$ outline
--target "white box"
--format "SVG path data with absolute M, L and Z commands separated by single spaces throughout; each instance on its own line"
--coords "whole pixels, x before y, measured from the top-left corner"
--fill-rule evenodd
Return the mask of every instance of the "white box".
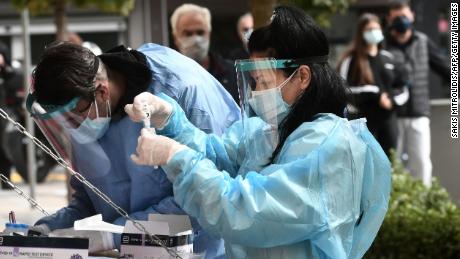
M 193 233 L 191 224 L 188 215 L 177 215 L 149 214 L 149 221 L 139 221 L 146 229 L 149 233 L 157 235 L 165 246 L 181 254 L 193 254 Z M 138 259 L 158 259 L 168 257 L 168 252 L 150 239 L 146 238 L 145 234 L 134 226 L 132 222 L 128 221 L 121 237 L 121 244 L 120 251 L 121 255 L 129 256 Z
M 0 258 L 5 259 L 84 259 L 88 259 L 88 239 L 76 238 L 48 237 L 38 237 L 16 236 L 0 236 Z

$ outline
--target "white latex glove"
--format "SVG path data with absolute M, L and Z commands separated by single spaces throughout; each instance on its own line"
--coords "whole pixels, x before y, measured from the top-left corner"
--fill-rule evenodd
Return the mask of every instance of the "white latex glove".
M 58 229 L 51 232 L 49 234 L 50 237 L 72 237 L 89 238 L 89 253 L 95 252 L 111 250 L 115 247 L 112 233 L 108 232 L 100 231 L 77 231 L 72 228 L 65 229 Z
M 50 231 L 49 227 L 45 224 L 39 224 L 41 225 L 31 226 L 29 227 L 28 232 L 29 230 L 29 235 L 31 234 L 30 231 L 34 231 L 40 233 L 42 235 L 47 235 L 51 232 Z
M 140 122 L 144 120 L 147 116 L 146 112 L 150 112 L 150 120 L 152 125 L 156 128 L 161 129 L 163 128 L 172 112 L 172 105 L 160 98 L 148 92 L 143 92 L 134 98 L 133 104 L 127 104 L 124 109 L 131 119 L 136 122 Z
M 140 137 L 138 139 L 138 144 L 136 149 L 137 155 L 132 153 L 131 158 L 136 164 L 141 165 L 160 166 L 168 163 L 171 158 L 178 152 L 187 147 L 181 144 L 180 144 L 174 140 L 164 136 L 154 134 L 151 130 L 145 128 L 142 129 Z

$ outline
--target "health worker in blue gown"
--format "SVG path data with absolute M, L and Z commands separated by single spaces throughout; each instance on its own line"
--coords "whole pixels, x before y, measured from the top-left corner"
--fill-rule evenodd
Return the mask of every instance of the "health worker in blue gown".
M 276 9 L 269 24 L 254 31 L 248 42 L 251 59 L 237 61 L 236 66 L 240 93 L 245 116 L 228 128 L 222 136 L 207 134 L 193 125 L 176 101 L 163 94 L 157 96 L 147 93 L 140 94 L 125 109 L 134 122 L 145 119 L 141 104 L 148 103 L 152 114 L 151 121 L 156 130 L 142 129 L 136 152 L 132 157 L 135 163 L 145 165 L 160 165 L 173 185 L 175 201 L 190 215 L 194 216 L 205 230 L 224 239 L 227 256 L 231 258 L 344 258 L 361 258 L 374 240 L 387 210 L 390 191 L 390 163 L 382 149 L 367 128 L 364 118 L 350 121 L 343 117 L 346 101 L 345 84 L 328 63 L 329 46 L 325 34 L 303 10 L 281 6 Z
M 127 103 L 132 103 L 135 96 L 146 91 L 153 94 L 164 94 L 175 100 L 186 114 L 188 120 L 196 127 L 208 133 L 219 135 L 235 121 L 240 118 L 240 109 L 219 82 L 194 61 L 169 48 L 153 44 L 146 44 L 135 50 L 119 46 L 97 57 L 87 49 L 70 43 L 57 43 L 46 48 L 33 73 L 33 89 L 28 98 L 28 110 L 56 152 L 89 181 L 103 192 L 134 219 L 147 220 L 148 214 L 154 213 L 169 214 L 185 214 L 174 200 L 172 185 L 161 169 L 137 165 L 131 161 L 130 156 L 135 151 L 138 137 L 143 127 L 143 123 L 135 123 L 128 118 L 123 108 Z M 97 231 L 77 232 L 72 229 L 74 221 L 101 213 L 104 221 L 124 226 L 126 220 L 91 190 L 72 176 L 71 185 L 74 191 L 70 204 L 52 215 L 39 220 L 34 228 L 44 233 L 50 232 L 59 235 L 90 237 L 90 251 L 105 250 L 120 247 L 120 236 Z M 222 239 L 210 236 L 192 219 L 194 227 L 194 252 L 206 251 L 206 258 L 225 257 Z

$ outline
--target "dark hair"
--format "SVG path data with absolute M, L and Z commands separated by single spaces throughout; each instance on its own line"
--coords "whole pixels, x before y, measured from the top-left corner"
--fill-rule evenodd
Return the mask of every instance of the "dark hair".
M 372 71 L 370 67 L 369 61 L 367 57 L 368 55 L 367 43 L 364 39 L 363 35 L 365 27 L 371 22 L 376 22 L 380 24 L 379 18 L 375 15 L 370 13 L 365 13 L 360 16 L 357 25 L 357 29 L 353 39 L 351 45 L 347 51 L 345 51 L 342 57 L 338 63 L 338 70 L 343 62 L 347 57 L 353 58 L 354 62 L 352 67 L 350 67 L 351 74 L 350 75 L 350 82 L 359 85 L 374 84 L 374 79 Z
M 33 77 L 36 100 L 41 104 L 62 105 L 67 103 L 76 96 L 80 96 L 91 101 L 94 100 L 94 92 L 97 88 L 92 84 L 98 69 L 98 63 L 103 61 L 108 73 L 109 79 L 118 79 L 125 85 L 123 94 L 113 110 L 112 111 L 112 119 L 117 120 L 126 115 L 123 108 L 127 103 L 132 103 L 135 96 L 147 89 L 152 79 L 152 73 L 148 66 L 145 55 L 136 50 L 129 49 L 123 46 L 118 46 L 96 57 L 90 50 L 81 46 L 68 42 L 54 43 L 46 48 L 33 73 Z
M 128 48 L 122 45 L 119 45 L 98 56 L 108 69 L 109 78 L 113 78 L 117 77 L 125 85 L 124 92 L 117 104 L 112 113 L 112 119 L 117 120 L 125 116 L 124 106 L 133 102 L 135 96 L 142 92 L 146 91 L 152 79 L 152 72 L 148 66 L 146 56 L 142 53 L 136 50 Z
M 55 42 L 45 48 L 45 50 L 32 74 L 33 80 L 33 87 L 36 99 L 40 104 L 62 105 L 67 103 L 77 95 L 89 100 L 93 100 L 95 88 L 93 81 L 98 69 L 99 62 L 94 54 L 88 49 L 78 45 L 68 42 Z
M 275 10 L 270 24 L 254 31 L 249 39 L 248 46 L 250 53 L 257 52 L 266 52 L 268 55 L 277 59 L 299 59 L 317 56 L 329 55 L 329 46 L 328 41 L 324 33 L 304 11 L 295 7 L 285 6 L 278 6 Z M 310 85 L 292 106 L 291 110 L 287 116 L 279 125 L 279 143 L 272 155 L 271 162 L 276 158 L 288 136 L 304 122 L 313 121 L 315 116 L 320 113 L 332 113 L 342 118 L 346 104 L 345 81 L 325 62 L 321 63 L 310 63 L 311 77 Z M 286 76 L 294 72 L 295 68 L 285 69 L 284 70 Z
M 390 13 L 390 11 L 396 10 L 400 10 L 400 9 L 408 7 L 410 8 L 410 2 L 407 0 L 393 0 L 395 1 L 391 1 L 388 7 L 388 13 Z

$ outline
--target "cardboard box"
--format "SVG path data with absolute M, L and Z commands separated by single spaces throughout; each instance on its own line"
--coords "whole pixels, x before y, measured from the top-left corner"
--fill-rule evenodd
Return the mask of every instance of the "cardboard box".
M 12 236 L 0 236 L 0 258 L 5 259 L 81 259 L 88 259 L 88 254 L 89 240 L 81 238 L 42 237 Z
M 193 254 L 193 233 L 191 224 L 188 216 L 184 215 L 174 215 L 152 214 L 149 217 L 149 221 L 139 221 L 151 234 L 157 235 L 165 246 L 181 254 Z M 124 232 L 121 237 L 121 241 L 120 254 L 137 259 L 156 259 L 168 257 L 167 251 L 156 243 L 135 227 L 132 222 L 128 221 L 125 226 Z

